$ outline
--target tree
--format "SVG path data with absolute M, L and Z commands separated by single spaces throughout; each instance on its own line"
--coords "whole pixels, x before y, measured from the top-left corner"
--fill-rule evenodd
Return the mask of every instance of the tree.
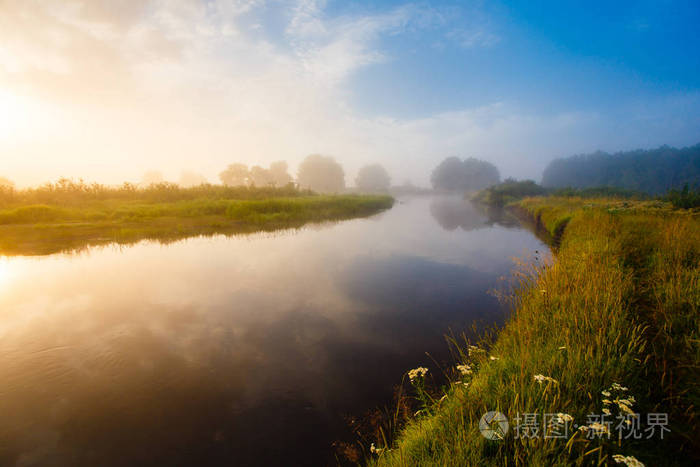
M 306 157 L 299 167 L 298 180 L 300 187 L 307 188 L 320 192 L 333 193 L 338 192 L 343 190 L 345 186 L 344 173 L 342 166 L 335 161 L 332 157 L 315 154 Z
M 156 170 L 151 170 L 144 173 L 141 180 L 140 185 L 144 186 L 148 186 L 156 184 L 164 183 L 164 178 L 161 172 Z
M 11 190 L 13 190 L 15 186 L 14 182 L 4 177 L 0 176 L 0 189 Z
M 207 182 L 206 178 L 200 174 L 190 171 L 183 171 L 180 176 L 178 184 L 183 187 L 193 187 L 208 183 Z
M 271 163 L 269 171 L 273 180 L 273 184 L 278 187 L 282 187 L 292 182 L 292 178 L 288 172 L 288 164 L 284 161 L 278 161 Z
M 488 162 L 474 158 L 469 158 L 463 161 L 456 157 L 448 157 L 439 164 L 434 170 L 431 175 L 431 183 L 436 190 L 452 192 L 477 191 L 498 183 L 500 179 L 499 171 L 494 165 Z
M 240 186 L 248 184 L 250 175 L 248 168 L 245 164 L 235 163 L 230 165 L 218 175 L 223 184 L 229 186 Z
M 257 187 L 263 187 L 267 186 L 274 185 L 274 180 L 270 170 L 264 168 L 256 165 L 250 169 L 250 183 Z
M 549 188 L 569 188 L 583 189 L 605 187 L 612 187 L 641 192 L 654 195 L 663 193 L 671 189 L 678 189 L 687 184 L 691 185 L 700 182 L 700 143 L 694 146 L 678 149 L 667 146 L 649 150 L 636 150 L 610 154 L 600 151 L 593 153 L 552 160 L 543 172 L 542 185 Z
M 384 192 L 389 189 L 391 181 L 390 177 L 384 167 L 378 164 L 363 166 L 359 171 L 355 181 L 359 190 L 365 192 Z

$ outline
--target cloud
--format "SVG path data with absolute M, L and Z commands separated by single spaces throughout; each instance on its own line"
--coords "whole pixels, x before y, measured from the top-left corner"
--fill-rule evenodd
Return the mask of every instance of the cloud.
M 620 138 L 609 135 L 610 119 L 596 113 L 571 111 L 557 114 L 537 114 L 507 102 L 410 118 L 394 115 L 370 117 L 357 113 L 349 97 L 353 77 L 370 66 L 392 61 L 390 53 L 382 48 L 383 38 L 446 30 L 450 40 L 463 47 L 493 47 L 501 40 L 484 16 L 466 9 L 457 28 L 453 23 L 456 12 L 413 3 L 389 9 L 329 15 L 324 1 L 135 0 L 120 2 L 101 0 L 34 1 L 8 0 L 0 3 L 0 102 L 13 104 L 0 109 L 0 123 L 12 131 L 0 131 L 0 154 L 8 154 L 3 173 L 26 185 L 68 175 L 112 183 L 138 179 L 146 169 L 159 168 L 172 180 L 185 168 L 198 170 L 211 180 L 231 161 L 265 165 L 284 158 L 294 166 L 309 152 L 332 154 L 344 163 L 350 181 L 361 164 L 379 161 L 387 166 L 398 182 L 406 178 L 426 184 L 432 166 L 448 155 L 485 157 L 502 166 L 505 173 L 537 177 L 549 158 L 601 147 L 604 143 L 627 144 L 646 128 L 645 141 L 664 140 L 658 117 L 689 105 L 682 95 L 677 102 L 648 104 L 650 117 L 642 124 L 618 124 Z M 604 137 L 591 139 L 589 131 Z
M 469 29 L 458 28 L 450 31 L 445 35 L 460 46 L 467 49 L 477 47 L 490 47 L 500 42 L 501 38 L 497 35 L 490 32 L 486 29 L 481 28 Z

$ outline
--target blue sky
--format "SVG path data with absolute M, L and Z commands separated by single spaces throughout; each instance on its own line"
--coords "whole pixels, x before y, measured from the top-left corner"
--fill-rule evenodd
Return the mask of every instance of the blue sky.
M 26 185 L 68 174 L 108 182 L 137 179 L 144 170 L 157 169 L 173 180 L 181 170 L 195 170 L 211 180 L 230 162 L 266 165 L 277 159 L 289 160 L 292 170 L 305 155 L 316 152 L 333 155 L 344 164 L 349 185 L 360 166 L 377 161 L 385 165 L 398 183 L 407 179 L 425 185 L 431 169 L 446 156 L 480 157 L 497 164 L 504 176 L 537 178 L 552 158 L 601 149 L 611 151 L 669 145 L 686 146 L 700 141 L 700 1 L 595 2 L 589 1 L 444 2 L 283 0 L 135 0 L 117 3 L 106 0 L 27 1 L 11 0 L 0 6 L 0 153 L 14 155 L 5 164 L 6 175 Z
M 603 2 L 597 6 L 592 2 L 524 2 L 480 5 L 477 21 L 470 21 L 470 11 L 457 3 L 429 4 L 436 10 L 455 8 L 455 12 L 442 22 L 424 30 L 382 38 L 380 47 L 388 52 L 391 58 L 358 75 L 353 86 L 358 105 L 370 112 L 390 113 L 400 109 L 415 114 L 484 105 L 494 101 L 508 100 L 533 109 L 555 111 L 573 108 L 588 110 L 611 109 L 637 100 L 697 91 L 700 81 L 700 36 L 696 30 L 700 20 L 700 2 Z M 453 30 L 480 28 L 493 37 L 492 41 L 464 46 L 454 39 Z M 341 14 L 345 6 L 339 6 L 335 14 Z

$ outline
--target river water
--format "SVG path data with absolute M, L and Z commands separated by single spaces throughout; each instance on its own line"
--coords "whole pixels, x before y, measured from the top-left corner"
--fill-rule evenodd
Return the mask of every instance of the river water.
M 302 229 L 231 237 L 193 238 L 165 245 L 151 241 L 127 247 L 107 246 L 71 254 L 0 258 L 0 465 L 160 465 L 322 465 L 333 461 L 333 441 L 353 441 L 345 420 L 391 403 L 393 390 L 406 370 L 421 365 L 435 368 L 426 351 L 438 362 L 450 362 L 444 336 L 450 329 L 458 334 L 476 322 L 488 325 L 503 323 L 508 312 L 489 291 L 500 285 L 513 267 L 512 259 L 547 249 L 533 234 L 507 219 L 489 217 L 461 199 L 444 197 L 400 198 L 392 209 L 369 218 L 309 226 Z

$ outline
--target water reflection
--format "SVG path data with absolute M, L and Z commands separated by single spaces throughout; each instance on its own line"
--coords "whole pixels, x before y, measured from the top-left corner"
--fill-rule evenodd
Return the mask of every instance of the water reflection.
M 445 197 L 436 197 L 430 204 L 430 212 L 434 219 L 445 229 L 450 231 L 459 228 L 466 231 L 489 227 L 496 224 L 505 227 L 518 227 L 518 221 L 502 209 L 480 205 L 458 197 Z
M 294 231 L 238 237 L 193 238 L 166 246 L 144 242 L 129 248 L 97 248 L 80 255 L 57 255 L 38 258 L 7 258 L 0 260 L 0 426 L 0 465 L 231 465 L 319 465 L 331 458 L 331 442 L 349 436 L 342 417 L 390 401 L 392 388 L 408 367 L 432 364 L 425 356 L 426 350 L 439 360 L 448 358 L 443 337 L 449 326 L 458 331 L 475 320 L 498 323 L 505 316 L 488 292 L 511 267 L 510 258 L 544 246 L 528 232 L 489 223 L 488 216 L 470 210 L 478 218 L 460 223 L 487 226 L 477 230 L 445 230 L 431 218 L 431 204 L 445 200 L 409 199 L 380 216 Z

